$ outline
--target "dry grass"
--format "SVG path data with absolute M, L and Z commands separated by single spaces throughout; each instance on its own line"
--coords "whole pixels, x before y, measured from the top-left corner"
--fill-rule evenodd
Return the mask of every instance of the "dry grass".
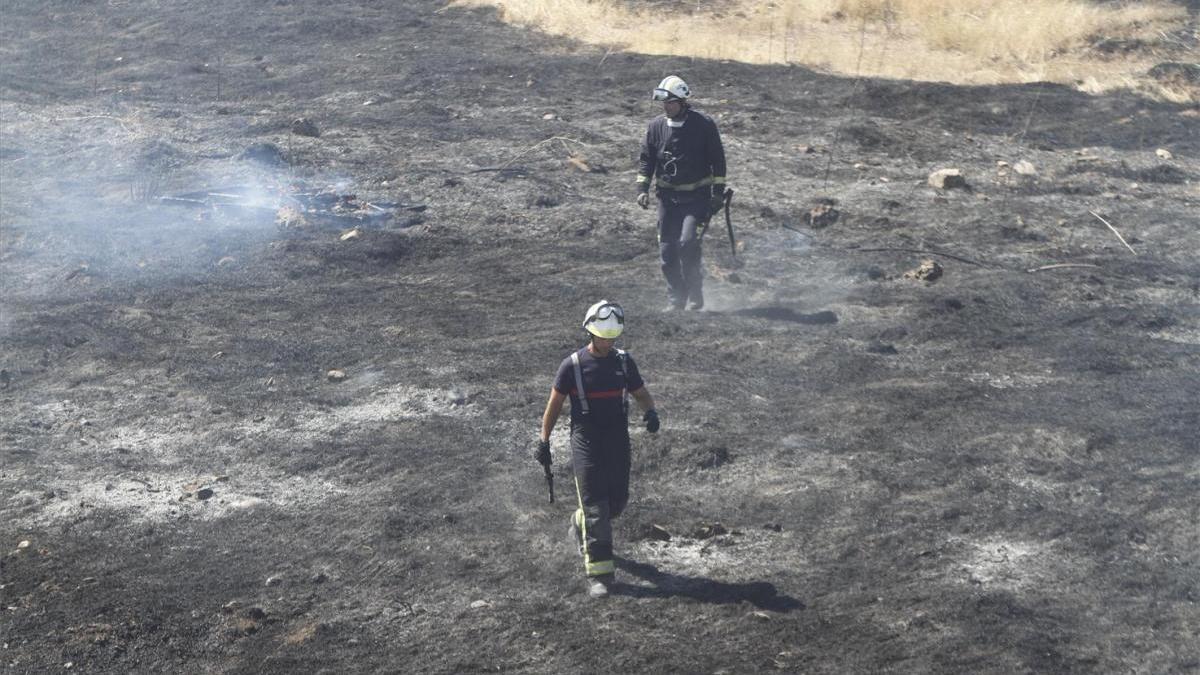
M 650 54 L 691 56 L 759 63 L 796 63 L 844 74 L 974 84 L 1045 81 L 1073 84 L 1092 93 L 1120 87 L 1149 86 L 1141 81 L 1148 67 L 1165 60 L 1182 60 L 1144 52 L 1104 56 L 1088 46 L 1098 38 L 1158 40 L 1163 31 L 1177 30 L 1186 24 L 1188 14 L 1181 6 L 1155 1 L 1124 4 L 1096 4 L 1083 0 L 783 0 L 770 3 L 742 0 L 721 15 L 657 12 L 638 14 L 615 0 L 452 0 L 456 6 L 496 6 L 506 21 L 604 46 Z M 1200 60 L 1194 52 L 1188 60 Z M 1170 99 L 1170 92 L 1157 92 Z

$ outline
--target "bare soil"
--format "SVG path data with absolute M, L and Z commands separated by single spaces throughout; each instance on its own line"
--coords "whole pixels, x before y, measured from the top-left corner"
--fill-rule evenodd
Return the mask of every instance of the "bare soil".
M 0 15 L 0 667 L 7 672 L 428 672 L 1183 673 L 1200 671 L 1200 139 L 1198 110 L 1120 94 L 1089 96 L 1050 84 L 974 88 L 828 77 L 805 70 L 611 53 L 506 27 L 492 12 L 446 9 L 443 2 L 2 2 Z M 579 341 L 582 309 L 603 296 L 629 309 L 625 346 L 635 354 L 663 413 L 662 433 L 634 432 L 633 504 L 618 523 L 619 585 L 607 602 L 588 601 L 565 525 L 574 500 L 561 427 L 554 441 L 559 502 L 550 505 L 530 448 L 556 365 Z M 725 133 L 740 251 L 732 258 L 721 226 L 707 234 L 709 312 L 665 316 L 652 216 L 633 204 L 634 155 L 653 107 L 647 92 L 666 73 L 682 74 Z M 278 219 L 275 205 L 302 185 L 408 207 L 369 220 L 356 213 Z M 155 196 L 254 185 L 270 208 L 197 208 L 162 203 Z M 960 168 L 968 187 L 938 191 L 925 178 L 937 169 Z M 281 161 L 263 163 L 246 149 L 272 143 Z M 906 276 L 927 259 L 941 266 L 940 278 Z M 839 218 L 806 219 L 816 204 L 833 205 Z M 290 132 L 301 116 L 318 126 L 319 137 Z

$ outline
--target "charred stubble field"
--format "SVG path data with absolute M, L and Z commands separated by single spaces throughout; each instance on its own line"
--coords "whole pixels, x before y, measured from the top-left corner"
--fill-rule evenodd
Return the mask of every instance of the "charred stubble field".
M 443 2 L 271 3 L 5 3 L 0 6 L 0 180 L 0 667 L 7 672 L 697 672 L 1194 672 L 1200 668 L 1200 446 L 1200 252 L 1197 110 L 1121 95 L 1089 97 L 1056 85 L 973 87 L 845 79 L 794 69 L 610 53 L 505 27 L 491 12 L 444 9 Z M 550 506 L 529 449 L 557 362 L 578 343 L 581 311 L 600 296 L 621 301 L 630 311 L 625 345 L 638 357 L 664 418 L 657 437 L 636 429 L 632 507 L 618 522 L 619 588 L 606 603 L 589 602 L 565 530 L 573 497 L 564 455 L 555 455 L 559 502 Z M 741 249 L 734 261 L 719 230 L 708 233 L 709 312 L 664 317 L 652 217 L 631 202 L 636 145 L 654 109 L 645 92 L 667 72 L 683 74 L 725 133 Z M 350 203 L 402 204 L 390 218 L 338 212 L 288 218 L 274 208 L 296 185 L 318 186 Z M 271 208 L 199 208 L 147 198 L 252 185 Z M 926 175 L 959 167 L 968 187 L 937 191 Z M 803 217 L 824 199 L 841 217 L 821 228 Z M 936 280 L 906 277 L 926 259 L 942 266 Z M 315 122 L 319 136 L 292 133 L 300 117 Z

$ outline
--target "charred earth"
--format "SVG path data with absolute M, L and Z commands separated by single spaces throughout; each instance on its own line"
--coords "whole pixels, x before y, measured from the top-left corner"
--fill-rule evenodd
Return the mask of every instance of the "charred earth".
M 4 2 L 0 14 L 0 667 L 5 672 L 600 672 L 1194 672 L 1200 668 L 1200 405 L 1200 118 L 1194 108 L 1119 94 L 1088 96 L 1054 84 L 972 87 L 831 77 L 806 70 L 608 52 L 506 26 L 490 11 L 447 8 L 443 2 Z M 562 435 L 553 439 L 560 500 L 551 506 L 529 449 L 557 362 L 580 342 L 581 311 L 600 297 L 622 301 L 630 314 L 626 340 L 658 398 L 665 428 L 656 437 L 634 430 L 633 502 L 618 524 L 619 580 L 608 601 L 589 602 L 565 528 L 572 498 Z M 735 259 L 714 227 L 707 248 L 709 312 L 664 316 L 652 218 L 632 202 L 635 149 L 654 108 L 647 92 L 666 73 L 683 74 L 725 134 L 739 250 Z M 957 168 L 961 181 L 932 187 L 929 176 Z

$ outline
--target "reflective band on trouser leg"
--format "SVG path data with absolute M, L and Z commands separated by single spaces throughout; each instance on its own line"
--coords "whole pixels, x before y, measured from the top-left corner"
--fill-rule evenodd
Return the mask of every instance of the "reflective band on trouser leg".
M 588 542 L 588 537 L 586 511 L 583 504 L 582 493 L 577 475 L 575 481 L 577 490 L 578 508 L 576 515 L 577 522 L 581 525 L 581 537 L 583 544 L 583 553 L 585 568 L 585 573 L 588 577 L 614 573 L 616 568 L 612 559 L 593 562 L 591 558 L 591 552 Z
M 571 357 L 574 368 L 574 373 L 581 413 L 585 415 L 589 413 L 589 408 L 585 391 L 583 386 L 583 382 L 580 361 L 579 362 L 578 352 L 573 352 Z

